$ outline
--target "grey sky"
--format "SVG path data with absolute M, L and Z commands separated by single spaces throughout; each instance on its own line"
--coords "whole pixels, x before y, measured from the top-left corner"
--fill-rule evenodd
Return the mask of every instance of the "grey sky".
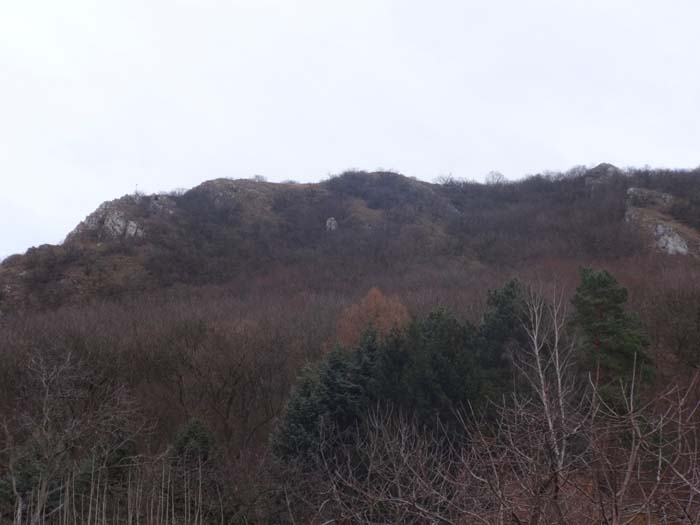
M 495 169 L 512 178 L 539 171 L 607 161 L 615 164 L 690 167 L 700 164 L 700 44 L 697 37 L 700 3 L 695 0 L 511 0 L 422 0 L 111 0 L 0 0 L 0 255 L 23 251 L 31 245 L 59 242 L 70 229 L 101 202 L 138 189 L 149 192 L 192 186 L 214 177 L 263 175 L 273 182 L 289 178 L 311 182 L 348 168 L 391 169 L 429 180 L 444 174 L 478 179 Z

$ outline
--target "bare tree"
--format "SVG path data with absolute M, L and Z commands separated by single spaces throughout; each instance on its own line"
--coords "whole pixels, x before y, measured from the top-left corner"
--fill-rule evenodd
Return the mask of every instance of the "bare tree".
M 485 504 L 488 500 L 486 493 L 477 483 L 465 476 L 459 462 L 462 446 L 454 436 L 422 430 L 413 419 L 394 413 L 386 408 L 373 411 L 364 425 L 359 427 L 352 442 L 322 457 L 319 497 L 314 521 L 322 523 L 332 519 L 353 523 L 442 523 L 487 523 Z
M 29 357 L 21 398 L 17 400 L 17 412 L 3 421 L 3 440 L 0 448 L 2 464 L 10 479 L 16 506 L 15 514 L 17 521 L 30 514 L 31 523 L 43 523 L 48 515 L 59 512 L 67 504 L 58 497 L 64 493 L 66 480 L 90 462 L 94 471 L 95 466 L 101 469 L 116 452 L 125 448 L 143 428 L 139 423 L 139 419 L 123 388 L 111 384 L 108 380 L 94 376 L 80 365 L 70 352 L 63 353 L 57 352 L 36 352 Z
M 684 389 L 674 386 L 659 395 L 640 396 L 635 373 L 629 385 L 620 383 L 622 406 L 612 406 L 599 392 L 597 381 L 590 376 L 584 382 L 574 366 L 576 344 L 565 333 L 566 312 L 563 293 L 530 288 L 526 298 L 526 314 L 523 325 L 528 336 L 528 344 L 515 353 L 514 362 L 522 382 L 511 396 L 500 404 L 496 424 L 488 426 L 469 425 L 471 445 L 462 462 L 472 477 L 490 490 L 493 502 L 489 523 L 558 524 L 597 523 L 615 525 L 638 523 L 698 523 L 698 471 L 697 404 L 690 401 L 696 393 L 696 381 Z
M 498 504 L 491 522 L 496 523 L 510 522 L 536 524 L 570 523 L 583 512 L 576 499 L 569 497 L 577 488 L 575 481 L 577 471 L 588 451 L 582 435 L 597 412 L 591 396 L 581 389 L 574 368 L 575 342 L 565 335 L 566 311 L 564 294 L 554 288 L 548 291 L 542 287 L 526 289 L 525 316 L 522 322 L 527 338 L 527 345 L 514 351 L 513 361 L 519 377 L 514 393 L 500 404 L 496 423 L 487 427 L 485 423 L 470 425 L 469 432 L 472 437 L 472 446 L 463 463 L 472 477 L 490 489 L 493 497 Z

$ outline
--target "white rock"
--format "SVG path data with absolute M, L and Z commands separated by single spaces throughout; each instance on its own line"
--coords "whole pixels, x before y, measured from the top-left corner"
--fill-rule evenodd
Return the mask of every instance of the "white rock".
M 688 255 L 688 246 L 686 241 L 671 227 L 662 223 L 657 223 L 654 228 L 654 234 L 656 238 L 657 246 L 662 250 L 671 255 L 679 254 L 684 255 Z
M 96 211 L 91 214 L 68 235 L 67 241 L 84 232 L 97 232 L 99 238 L 105 238 L 110 239 L 144 237 L 144 230 L 136 221 L 128 219 L 126 215 L 121 208 L 122 204 L 118 201 L 103 203 Z M 129 197 L 134 200 L 137 197 Z
M 646 206 L 655 205 L 668 207 L 673 203 L 673 196 L 669 194 L 649 189 L 634 187 L 630 187 L 627 191 L 627 196 L 631 203 L 638 206 Z
M 112 210 L 105 215 L 103 224 L 105 233 L 109 236 L 117 238 L 122 236 L 125 234 L 127 226 L 127 221 L 124 217 L 123 212 Z
M 125 237 L 129 238 L 136 237 L 143 237 L 144 233 L 137 223 L 133 221 L 129 221 L 126 226 L 125 233 Z

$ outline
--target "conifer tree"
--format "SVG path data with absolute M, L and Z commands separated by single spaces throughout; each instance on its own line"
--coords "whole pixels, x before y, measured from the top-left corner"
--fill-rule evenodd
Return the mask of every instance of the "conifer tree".
M 396 327 L 383 336 L 370 324 L 354 348 L 335 347 L 322 362 L 302 375 L 290 397 L 287 408 L 273 437 L 273 450 L 281 459 L 313 459 L 322 438 L 324 446 L 332 448 L 355 430 L 376 405 L 387 405 L 412 417 L 426 429 L 455 429 L 460 426 L 457 412 L 470 406 L 479 410 L 486 409 L 489 398 L 500 397 L 508 387 L 511 373 L 507 347 L 520 337 L 522 332 L 522 292 L 519 284 L 513 280 L 503 288 L 490 293 L 487 312 L 480 328 L 458 318 L 447 310 L 439 309 L 422 318 L 415 318 L 405 327 Z
M 512 357 L 511 353 L 514 349 L 522 347 L 527 343 L 527 339 L 523 324 L 525 309 L 523 286 L 517 279 L 512 279 L 499 289 L 489 291 L 486 308 L 479 330 L 478 361 L 482 377 L 483 389 L 483 396 L 493 399 L 498 399 L 512 388 L 512 371 L 511 367 Z
M 403 347 L 406 358 L 401 380 L 403 393 L 396 402 L 417 417 L 420 422 L 425 424 L 434 423 L 437 417 L 443 423 L 447 423 L 454 418 L 455 410 L 464 409 L 470 401 L 474 402 L 479 394 L 478 371 L 475 361 L 474 342 L 474 328 L 468 323 L 463 323 L 447 310 L 439 309 L 422 319 L 415 319 L 406 331 Z
M 323 413 L 323 406 L 321 402 L 321 391 L 318 368 L 309 367 L 303 370 L 290 397 L 284 414 L 278 427 L 271 437 L 272 449 L 276 456 L 284 460 L 290 460 L 311 457 L 318 444 Z
M 346 351 L 337 345 L 318 366 L 304 371 L 291 395 L 280 425 L 272 438 L 272 447 L 277 456 L 287 460 L 293 458 L 311 460 L 318 451 L 321 438 L 332 436 L 340 439 L 345 431 L 350 430 L 367 414 L 370 405 L 375 398 L 374 378 L 378 347 L 378 338 L 376 332 L 370 328 L 365 331 L 359 344 L 354 351 Z M 325 445 L 332 446 L 332 442 Z
M 591 373 L 602 389 L 606 390 L 610 395 L 619 389 L 619 381 L 628 382 L 634 374 L 643 381 L 649 381 L 653 374 L 651 358 L 647 352 L 648 340 L 637 316 L 625 310 L 628 296 L 627 290 L 619 284 L 615 278 L 605 270 L 597 271 L 590 268 L 581 268 L 580 273 L 581 281 L 572 300 L 575 311 L 572 319 L 578 333 L 581 351 L 581 364 L 584 370 Z

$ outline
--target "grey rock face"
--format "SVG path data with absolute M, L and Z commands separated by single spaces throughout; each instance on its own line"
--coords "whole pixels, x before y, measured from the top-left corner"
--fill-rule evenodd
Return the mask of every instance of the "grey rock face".
M 630 187 L 627 191 L 627 208 L 624 219 L 629 222 L 635 222 L 652 232 L 657 249 L 671 255 L 688 255 L 690 251 L 687 242 L 672 225 L 660 219 L 673 203 L 674 199 L 670 194 L 644 188 Z
M 612 164 L 608 163 L 602 163 L 589 170 L 590 174 L 591 173 L 601 174 L 606 176 L 610 176 L 622 173 L 622 171 L 616 166 Z
M 151 210 L 155 213 L 164 213 L 170 215 L 174 214 L 174 210 L 176 206 L 174 199 L 170 196 L 160 194 L 162 195 L 155 195 L 151 197 L 149 205 Z
M 634 187 L 630 187 L 627 191 L 627 196 L 630 203 L 635 206 L 655 206 L 667 207 L 671 205 L 673 201 L 673 196 L 669 194 L 647 189 Z
M 107 211 L 102 220 L 105 233 L 109 236 L 114 237 L 119 237 L 124 235 L 127 228 L 127 221 L 121 212 L 114 210 Z
M 100 239 L 140 238 L 145 235 L 143 228 L 135 221 L 128 218 L 123 210 L 125 199 L 130 199 L 135 202 L 141 199 L 140 195 L 103 203 L 96 211 L 91 214 L 82 222 L 67 236 L 66 241 L 70 241 L 82 234 L 89 232 L 93 232 L 97 233 Z
M 654 233 L 658 247 L 663 251 L 671 255 L 678 254 L 683 255 L 688 255 L 688 246 L 686 241 L 671 227 L 662 223 L 657 223 L 654 228 Z
M 132 221 L 128 221 L 124 230 L 124 236 L 127 238 L 138 237 L 142 237 L 144 234 L 143 230 L 139 226 L 136 222 Z
M 608 163 L 603 163 L 585 172 L 585 185 L 590 191 L 594 191 L 598 188 L 607 183 L 613 176 L 621 173 L 620 169 L 613 165 Z

